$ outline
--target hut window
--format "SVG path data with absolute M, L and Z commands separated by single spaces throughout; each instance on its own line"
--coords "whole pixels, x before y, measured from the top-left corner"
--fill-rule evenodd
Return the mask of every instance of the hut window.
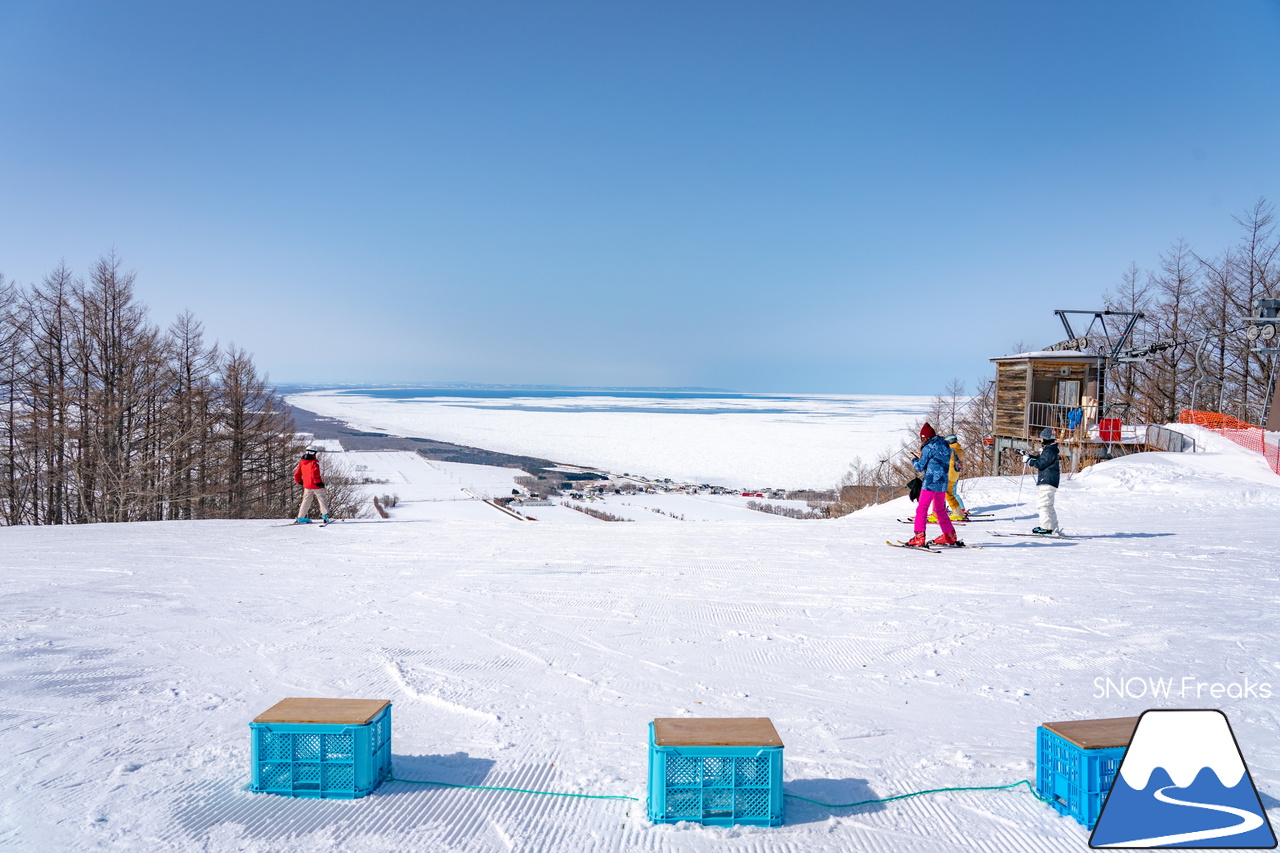
M 1077 380 L 1064 380 L 1058 382 L 1057 391 L 1057 405 L 1072 407 L 1077 407 L 1080 403 L 1080 382 Z
M 1046 379 L 1042 378 L 1035 379 L 1033 385 L 1031 402 L 1038 403 L 1053 403 L 1052 396 L 1055 388 L 1054 381 L 1051 377 Z

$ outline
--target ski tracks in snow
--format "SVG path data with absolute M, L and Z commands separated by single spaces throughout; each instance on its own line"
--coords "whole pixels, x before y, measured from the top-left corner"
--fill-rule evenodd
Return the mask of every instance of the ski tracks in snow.
M 463 705 L 443 698 L 433 693 L 418 690 L 410 682 L 400 662 L 386 659 L 383 663 L 385 669 L 402 693 L 414 700 L 426 703 L 443 710 L 460 714 L 489 723 L 497 723 L 500 718 L 496 714 Z
M 34 850 L 134 846 L 161 851 L 491 851 L 522 850 L 681 853 L 1075 851 L 1088 834 L 1023 791 L 947 793 L 850 811 L 788 801 L 786 825 L 775 829 L 654 826 L 641 804 L 391 783 L 355 802 L 299 800 L 249 793 L 249 719 L 286 695 L 390 698 L 396 703 L 392 753 L 398 776 L 466 784 L 645 797 L 647 721 L 660 716 L 771 716 L 787 744 L 787 790 L 831 803 L 952 785 L 1007 783 L 1030 775 L 1035 725 L 1051 718 L 1122 716 L 1131 706 L 1094 697 L 1094 678 L 1142 673 L 1253 674 L 1274 647 L 1267 530 L 1261 519 L 1196 510 L 1177 517 L 1188 530 L 1154 550 L 1138 540 L 1101 538 L 1069 548 L 991 548 L 958 560 L 925 561 L 885 551 L 876 511 L 834 522 L 562 526 L 448 521 L 427 525 L 349 525 L 338 538 L 298 540 L 240 522 L 84 526 L 68 531 L 7 529 L 4 611 L 0 615 L 0 719 L 13 770 L 0 784 L 0 845 L 37 839 Z M 1083 529 L 1160 528 L 1170 508 L 1075 503 L 1067 488 L 1059 508 Z M 1275 731 L 1268 706 L 1246 703 L 1254 733 Z M 1276 750 L 1263 740 L 1250 762 L 1273 767 Z M 1176 562 L 1184 540 L 1213 559 Z M 104 554 L 135 573 L 95 572 Z

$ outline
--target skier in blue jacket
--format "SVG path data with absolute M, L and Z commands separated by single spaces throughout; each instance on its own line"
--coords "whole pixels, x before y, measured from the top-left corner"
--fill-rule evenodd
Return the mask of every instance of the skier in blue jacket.
M 912 453 L 914 470 L 922 473 L 923 484 L 918 502 L 914 525 L 915 536 L 906 544 L 913 547 L 924 547 L 928 544 L 947 545 L 961 548 L 964 544 L 957 536 L 947 511 L 946 498 L 952 453 L 952 449 L 943 438 L 937 436 L 932 426 L 926 422 L 920 432 L 922 447 L 920 453 Z M 927 523 L 931 509 L 942 529 L 942 535 L 933 541 L 926 541 Z
M 1032 455 L 1023 450 L 1024 461 L 1027 465 L 1037 470 L 1038 499 L 1037 504 L 1040 524 L 1031 531 L 1036 534 L 1047 535 L 1061 532 L 1056 514 L 1055 500 L 1060 481 L 1060 461 L 1059 450 L 1053 429 L 1045 426 L 1040 435 L 1044 445 L 1039 455 Z

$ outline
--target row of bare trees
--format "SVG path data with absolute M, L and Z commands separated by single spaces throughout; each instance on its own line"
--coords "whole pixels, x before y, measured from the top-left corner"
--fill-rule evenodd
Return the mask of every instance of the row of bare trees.
M 1153 354 L 1149 359 L 1111 370 L 1108 390 L 1110 402 L 1125 406 L 1139 422 L 1158 423 L 1175 421 L 1181 409 L 1193 408 L 1230 414 L 1250 423 L 1261 423 L 1275 376 L 1276 358 L 1258 353 L 1244 333 L 1256 298 L 1280 296 L 1280 238 L 1276 233 L 1275 208 L 1263 198 L 1234 220 L 1242 230 L 1237 241 L 1216 255 L 1200 254 L 1184 241 L 1177 241 L 1160 257 L 1157 269 L 1144 271 L 1133 265 L 1125 272 L 1119 285 L 1105 296 L 1108 309 L 1141 312 L 1146 316 L 1135 329 L 1135 346 L 1174 344 Z
M 0 278 L 0 523 L 10 525 L 289 516 L 295 496 L 289 473 L 300 449 L 291 417 L 244 349 L 206 343 L 201 325 L 188 311 L 163 331 L 150 323 L 146 309 L 134 297 L 134 277 L 112 254 L 95 263 L 84 281 L 62 264 L 36 284 L 26 288 Z

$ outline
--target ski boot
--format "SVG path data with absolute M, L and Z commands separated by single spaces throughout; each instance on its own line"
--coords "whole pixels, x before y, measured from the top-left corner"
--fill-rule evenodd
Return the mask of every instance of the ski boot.
M 1041 527 L 1037 526 L 1031 532 L 1037 535 L 1054 535 L 1054 530 Z
M 935 546 L 964 547 L 964 542 L 959 539 L 955 531 L 951 531 L 932 540 L 927 544 Z
M 298 517 L 295 522 L 297 524 L 307 524 L 311 523 L 311 518 Z
M 322 519 L 321 526 L 325 526 L 330 523 L 330 516 L 327 514 L 323 514 Z
M 913 547 L 922 548 L 927 547 L 926 536 L 925 532 L 917 532 L 908 542 L 904 543 L 907 547 Z

